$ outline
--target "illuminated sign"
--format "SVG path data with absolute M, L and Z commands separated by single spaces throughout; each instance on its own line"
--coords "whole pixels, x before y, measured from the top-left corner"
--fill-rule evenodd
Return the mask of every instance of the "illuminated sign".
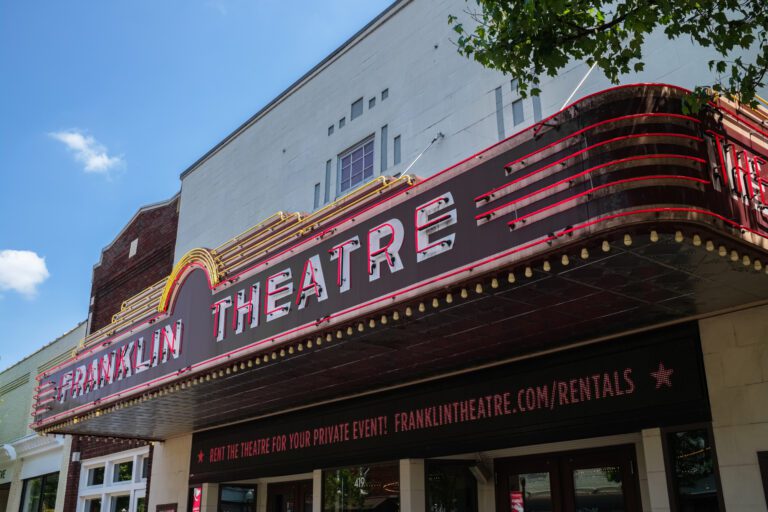
M 706 229 L 767 234 L 762 220 L 754 218 L 757 206 L 765 195 L 765 157 L 756 143 L 729 160 L 730 146 L 747 143 L 705 113 L 701 118 L 681 114 L 681 92 L 675 88 L 656 86 L 620 87 L 588 98 L 547 123 L 525 131 L 423 181 L 361 208 L 331 225 L 305 235 L 294 244 L 253 262 L 251 266 L 212 287 L 206 265 L 193 261 L 170 278 L 174 290 L 163 313 L 125 329 L 60 366 L 41 374 L 33 425 L 36 429 L 143 394 L 214 368 L 295 341 L 328 333 L 338 326 L 363 320 L 407 301 L 555 249 L 621 226 L 652 222 L 693 223 Z M 724 189 L 723 168 L 727 169 L 729 183 L 744 183 Z M 747 123 L 729 118 L 743 128 Z

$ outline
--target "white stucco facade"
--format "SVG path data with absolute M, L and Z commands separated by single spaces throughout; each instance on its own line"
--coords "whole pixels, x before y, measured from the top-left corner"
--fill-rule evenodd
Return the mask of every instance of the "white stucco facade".
M 522 100 L 524 120 L 515 126 L 512 103 L 519 98 L 508 76 L 485 68 L 457 53 L 454 33 L 447 21 L 449 14 L 462 15 L 469 5 L 463 0 L 404 0 L 397 3 L 195 164 L 182 174 L 181 201 L 175 261 L 195 247 L 214 248 L 279 210 L 290 211 L 313 211 L 315 186 L 319 184 L 321 205 L 328 185 L 330 201 L 338 196 L 337 157 L 353 145 L 372 136 L 374 140 L 374 175 L 402 173 L 439 132 L 444 135 L 418 161 L 409 173 L 426 177 L 477 152 L 527 126 L 535 120 L 533 99 Z M 716 82 L 706 63 L 715 55 L 682 39 L 671 43 L 662 33 L 647 39 L 645 50 L 645 71 L 622 77 L 621 83 L 662 82 L 691 88 Z M 545 77 L 542 82 L 541 114 L 544 118 L 559 110 L 588 70 L 586 63 L 574 63 L 555 78 Z M 574 100 L 613 85 L 596 69 L 574 96 Z M 351 104 L 362 97 L 364 113 L 352 121 Z M 401 161 L 395 166 L 395 137 L 400 137 Z M 326 184 L 326 162 L 330 162 L 330 183 Z M 382 170 L 382 148 L 386 154 L 387 169 Z M 386 126 L 386 142 L 382 145 L 382 127 Z M 369 108 L 369 101 L 375 97 L 375 106 Z

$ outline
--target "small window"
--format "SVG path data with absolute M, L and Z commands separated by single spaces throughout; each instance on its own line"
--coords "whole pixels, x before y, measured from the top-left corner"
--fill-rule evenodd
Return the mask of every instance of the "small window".
M 340 129 L 344 127 L 346 122 L 345 118 L 343 116 L 339 121 L 339 127 Z
M 136 255 L 137 251 L 138 242 L 138 238 L 135 238 L 130 244 L 128 257 L 131 258 Z
M 101 466 L 88 469 L 87 485 L 90 486 L 102 485 L 104 482 L 105 466 Z
M 363 114 L 363 98 L 359 98 L 359 99 L 352 103 L 351 107 L 350 120 L 354 120 L 355 119 Z
M 517 79 L 513 79 L 511 82 L 511 90 L 514 94 L 518 94 L 519 92 L 519 82 Z
M 381 154 L 380 159 L 380 173 L 383 173 L 388 167 L 388 162 L 387 158 L 388 150 L 387 146 L 388 138 L 388 126 L 384 125 L 381 129 L 381 140 L 380 144 L 381 146 L 380 150 Z
M 113 470 L 113 482 L 122 482 L 131 481 L 133 477 L 133 461 L 123 461 L 115 464 Z
M 324 200 L 325 205 L 330 201 L 331 187 L 331 169 L 332 161 L 328 159 L 326 163 L 325 174 L 325 181 Z
M 382 101 L 386 100 L 388 97 L 389 93 L 388 88 L 383 90 L 382 89 L 381 96 Z
M 150 457 L 146 456 L 141 459 L 142 470 L 141 468 L 141 478 L 143 479 L 147 479 L 149 475 L 149 458 Z
M 401 160 L 401 138 L 399 135 L 394 138 L 394 165 L 396 165 L 400 164 Z
M 334 133 L 335 125 L 330 125 L 328 128 L 328 136 L 332 135 Z
M 523 99 L 519 99 L 512 102 L 513 124 L 516 126 L 524 122 Z
M 368 108 L 371 109 L 375 107 L 376 103 L 376 97 L 371 97 L 368 102 Z
M 373 177 L 374 140 L 371 138 L 356 146 L 339 156 L 339 192 L 343 193 L 351 189 Z
M 321 185 L 320 183 L 316 183 L 314 187 L 314 193 L 313 208 L 315 209 L 319 208 L 320 204 L 321 190 Z
M 541 100 L 539 96 L 533 96 L 532 98 L 534 122 L 539 122 L 542 118 L 542 111 Z
M 134 512 L 147 512 L 147 507 L 146 498 L 144 497 L 138 497 L 136 501 L 136 511 Z

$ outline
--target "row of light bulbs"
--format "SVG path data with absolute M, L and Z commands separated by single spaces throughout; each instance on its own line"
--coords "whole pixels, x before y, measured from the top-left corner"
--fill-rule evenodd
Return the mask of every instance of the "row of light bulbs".
M 204 375 L 191 378 L 129 400 L 72 419 L 41 431 L 44 435 L 51 431 L 76 424 L 80 421 L 133 406 L 146 401 L 163 396 L 258 366 L 323 345 L 366 330 L 376 328 L 377 324 L 386 325 L 391 321 L 399 321 L 402 317 L 400 310 L 394 310 L 377 318 L 372 317 L 365 321 L 359 321 L 287 347 L 243 361 L 237 362 L 225 368 L 215 369 Z M 703 240 L 699 234 L 694 234 L 691 239 L 692 245 L 699 247 L 703 245 L 707 252 L 717 252 L 720 257 L 728 257 L 734 262 L 741 260 L 744 266 L 753 268 L 757 271 L 764 270 L 768 275 L 768 268 L 758 259 L 752 260 L 748 254 L 741 255 L 735 250 L 729 250 L 722 244 L 716 246 L 712 240 Z M 485 280 L 477 282 L 473 289 L 476 295 L 484 293 L 486 285 L 495 290 L 500 287 L 500 276 L 494 276 L 489 281 Z M 448 291 L 442 298 L 446 304 L 453 304 L 457 295 L 462 299 L 469 299 L 471 287 L 464 286 L 455 293 Z M 427 310 L 427 302 L 421 300 L 418 304 L 405 306 L 402 314 L 409 319 L 417 311 L 424 314 Z M 625 233 L 622 238 L 623 246 L 628 247 L 633 245 L 632 233 Z M 611 252 L 612 246 L 608 240 L 603 240 L 600 245 L 600 250 L 604 253 Z M 582 247 L 578 255 L 581 260 L 589 260 L 590 254 L 588 247 Z M 506 275 L 506 280 L 510 285 L 518 281 L 515 272 L 510 270 Z M 523 277 L 528 278 L 533 277 L 533 265 L 526 265 L 523 270 Z M 682 231 L 678 230 L 674 234 L 674 242 L 681 243 L 686 241 Z M 552 269 L 551 260 L 547 259 L 541 263 L 541 269 L 549 273 Z M 560 259 L 561 266 L 569 266 L 571 259 L 568 254 L 563 254 Z M 652 229 L 649 234 L 650 241 L 655 243 L 659 241 L 659 233 Z M 430 304 L 433 309 L 440 308 L 441 297 L 433 297 Z

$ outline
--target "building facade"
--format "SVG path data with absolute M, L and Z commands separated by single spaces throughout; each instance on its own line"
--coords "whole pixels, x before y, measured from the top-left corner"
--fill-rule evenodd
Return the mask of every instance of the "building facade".
M 45 435 L 72 434 L 82 443 L 68 477 L 78 491 L 67 510 L 322 512 L 364 511 L 447 512 L 559 510 L 765 510 L 768 469 L 768 323 L 768 233 L 765 190 L 768 170 L 768 112 L 716 99 L 697 115 L 683 112 L 685 89 L 712 82 L 706 51 L 656 35 L 649 39 L 647 69 L 613 88 L 597 73 L 588 75 L 576 101 L 565 103 L 587 70 L 582 63 L 543 83 L 541 98 L 522 99 L 510 79 L 457 56 L 446 16 L 463 12 L 464 1 L 399 1 L 182 173 L 173 266 L 135 295 L 122 298 L 109 323 L 91 330 L 74 358 L 41 372 L 33 428 Z M 126 442 L 116 457 L 93 446 Z
M 64 510 L 63 504 L 64 486 L 70 442 L 69 435 L 40 436 L 29 426 L 33 411 L 33 398 L 37 393 L 37 375 L 69 359 L 86 333 L 86 323 L 82 322 L 70 331 L 19 362 L 0 373 L 0 510 L 39 512 L 60 512 Z

